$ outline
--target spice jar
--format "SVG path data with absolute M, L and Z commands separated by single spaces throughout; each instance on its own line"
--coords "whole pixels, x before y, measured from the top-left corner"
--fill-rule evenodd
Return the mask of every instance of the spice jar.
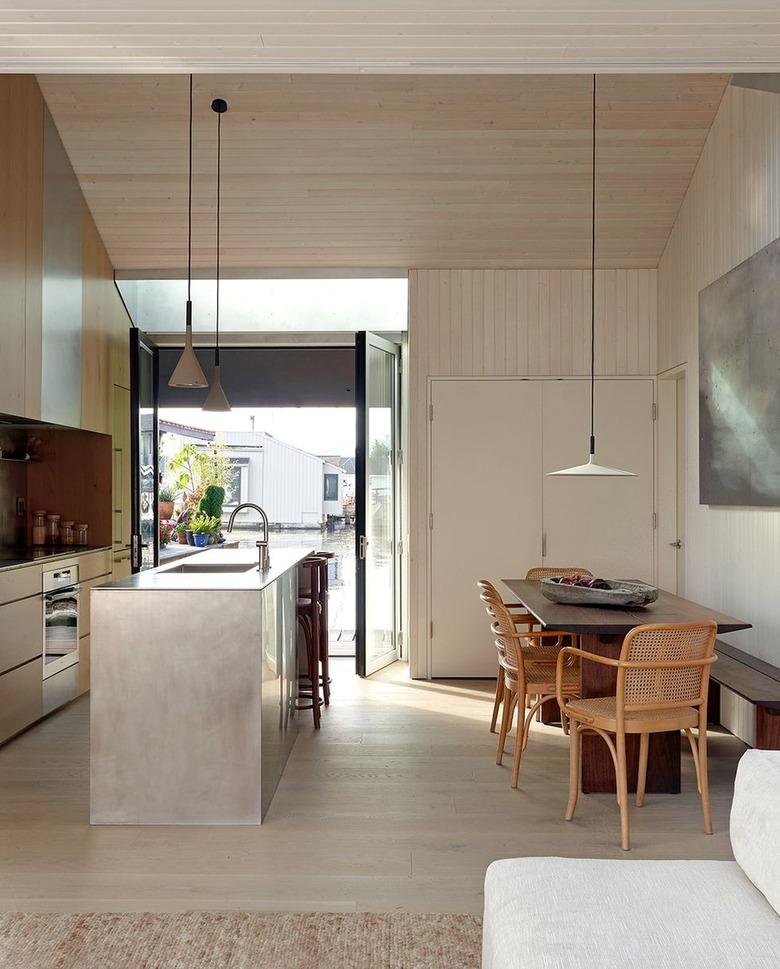
M 32 542 L 33 546 L 42 546 L 46 544 L 47 539 L 46 514 L 46 510 L 33 511 L 32 538 Z
M 47 524 L 47 535 L 46 540 L 48 545 L 56 545 L 60 544 L 60 515 L 50 514 L 46 516 Z
M 84 523 L 77 523 L 75 526 L 75 543 L 80 546 L 86 546 L 88 543 L 88 524 Z
M 61 543 L 64 545 L 73 545 L 75 536 L 74 529 L 74 521 L 63 521 L 61 531 Z

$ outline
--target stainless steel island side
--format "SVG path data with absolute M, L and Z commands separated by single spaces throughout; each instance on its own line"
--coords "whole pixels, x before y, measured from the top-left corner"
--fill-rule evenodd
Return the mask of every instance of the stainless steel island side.
M 179 562 L 101 585 L 92 591 L 91 752 L 90 821 L 94 824 L 259 824 L 268 808 L 295 739 L 297 683 L 297 616 L 298 565 L 312 550 L 284 548 L 272 550 L 270 570 L 260 573 L 253 551 L 210 549 Z

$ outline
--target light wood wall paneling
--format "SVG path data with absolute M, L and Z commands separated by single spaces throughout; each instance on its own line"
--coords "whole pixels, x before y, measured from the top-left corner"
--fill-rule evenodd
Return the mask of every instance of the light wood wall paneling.
M 733 642 L 772 663 L 780 662 L 780 613 L 777 606 L 776 583 L 780 568 L 780 515 L 776 509 L 717 508 L 699 505 L 698 436 L 698 292 L 780 235 L 780 95 L 731 86 L 725 96 L 659 266 L 658 277 L 659 299 L 658 351 L 660 371 L 687 363 L 687 446 L 688 450 L 686 575 L 688 596 L 752 621 L 755 629 L 734 635 Z
M 409 427 L 410 467 L 410 619 L 412 675 L 427 676 L 428 623 L 427 602 L 430 569 L 428 517 L 430 477 L 429 460 L 429 378 L 436 376 L 580 376 L 589 373 L 590 333 L 590 278 L 587 270 L 417 270 L 410 272 L 410 404 Z M 599 270 L 597 271 L 597 372 L 601 375 L 627 376 L 656 374 L 656 270 Z

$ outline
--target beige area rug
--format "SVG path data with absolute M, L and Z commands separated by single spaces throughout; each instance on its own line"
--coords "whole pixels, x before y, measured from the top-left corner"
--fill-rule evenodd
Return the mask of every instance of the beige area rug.
M 480 969 L 481 922 L 472 916 L 439 914 L 297 913 L 194 912 L 178 914 L 134 913 L 124 914 L 102 913 L 66 915 L 46 914 L 0 914 L 0 968 L 5 969 L 217 969 L 449 969 Z

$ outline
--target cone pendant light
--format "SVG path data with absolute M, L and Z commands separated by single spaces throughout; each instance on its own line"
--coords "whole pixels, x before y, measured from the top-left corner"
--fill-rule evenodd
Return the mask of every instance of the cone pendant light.
M 594 73 L 592 84 L 592 188 L 591 209 L 592 221 L 591 244 L 591 374 L 590 426 L 589 455 L 585 464 L 546 473 L 550 476 L 581 476 L 585 477 L 596 476 L 636 476 L 634 472 L 614 468 L 596 463 L 595 456 L 595 279 L 596 257 L 596 127 L 597 117 L 596 112 L 597 78 Z
M 216 207 L 216 291 L 215 336 L 214 375 L 209 393 L 203 406 L 203 410 L 210 411 L 230 411 L 231 408 L 221 384 L 220 352 L 219 341 L 220 285 L 220 257 L 221 235 L 220 231 L 221 201 L 221 124 L 222 116 L 228 109 L 228 102 L 221 98 L 215 98 L 210 105 L 217 115 L 217 184 Z
M 192 153 L 193 131 L 193 77 L 190 73 L 189 78 L 188 169 L 188 251 L 187 294 L 185 324 L 185 346 L 169 381 L 169 386 L 183 388 L 207 388 L 208 383 L 193 349 L 192 336 L 192 304 L 191 297 L 192 253 L 192 186 L 193 170 Z

